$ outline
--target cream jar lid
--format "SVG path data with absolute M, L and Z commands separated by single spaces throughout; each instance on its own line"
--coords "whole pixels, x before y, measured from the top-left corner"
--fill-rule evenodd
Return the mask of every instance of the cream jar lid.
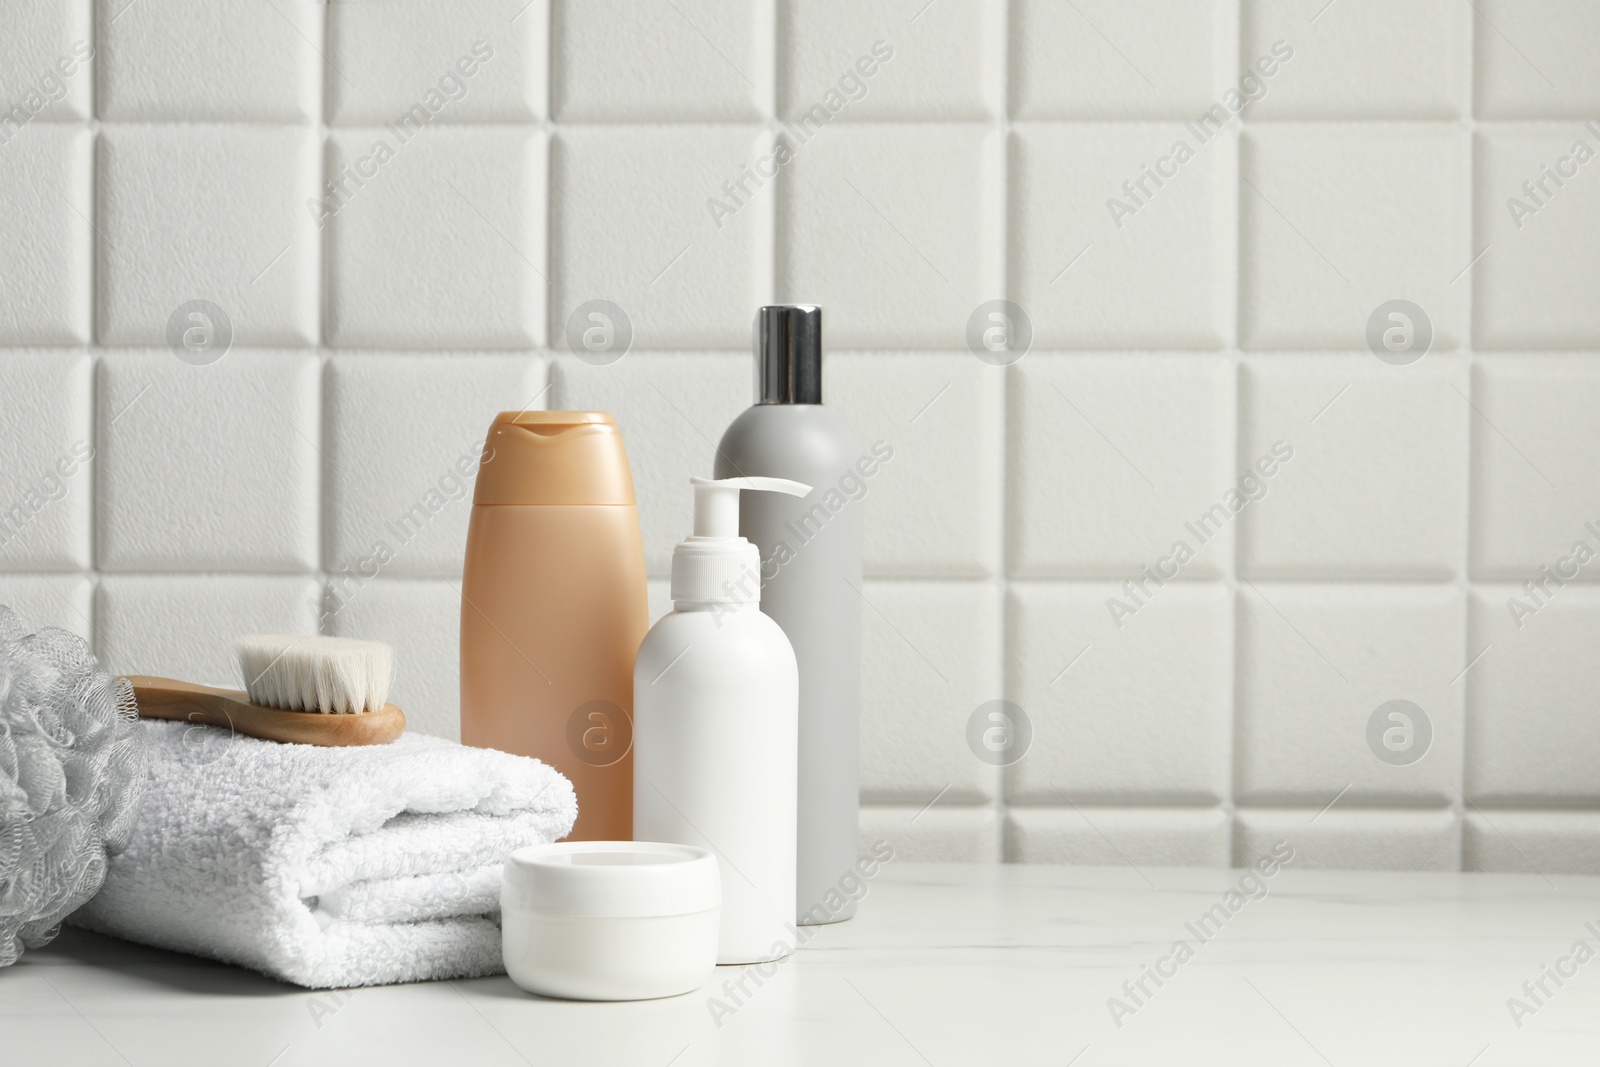
M 677 844 L 629 841 L 577 841 L 527 846 L 510 853 L 503 866 L 502 908 L 553 916 L 609 918 L 658 917 L 698 913 L 719 907 L 721 901 L 719 872 L 715 855 L 704 848 Z

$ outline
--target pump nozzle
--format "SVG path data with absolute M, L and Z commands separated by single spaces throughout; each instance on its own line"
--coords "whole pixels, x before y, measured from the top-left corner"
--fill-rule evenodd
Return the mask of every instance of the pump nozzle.
M 723 479 L 711 479 L 691 477 L 695 500 L 693 535 L 699 537 L 739 538 L 739 490 L 759 490 L 781 492 L 796 496 L 805 496 L 812 488 L 802 483 L 786 479 L 767 477 L 739 477 Z
M 672 599 L 700 603 L 757 603 L 760 591 L 760 557 L 756 546 L 739 536 L 739 492 L 743 490 L 775 491 L 803 497 L 811 491 L 810 486 L 793 480 L 766 477 L 741 477 L 722 479 L 691 478 L 695 499 L 693 535 L 678 545 L 674 551 L 672 573 Z

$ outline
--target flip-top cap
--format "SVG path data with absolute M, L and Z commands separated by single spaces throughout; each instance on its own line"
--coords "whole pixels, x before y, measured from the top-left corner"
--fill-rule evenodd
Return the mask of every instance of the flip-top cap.
M 500 413 L 490 428 L 480 460 L 474 493 L 475 505 L 635 505 L 635 499 L 626 452 L 614 417 L 604 411 L 524 411 Z

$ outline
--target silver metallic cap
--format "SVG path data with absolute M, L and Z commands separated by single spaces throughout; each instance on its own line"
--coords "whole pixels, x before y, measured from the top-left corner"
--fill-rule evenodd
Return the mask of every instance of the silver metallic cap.
M 757 402 L 763 404 L 822 404 L 821 377 L 822 347 L 822 309 L 814 305 L 773 305 L 759 308 L 756 320 Z

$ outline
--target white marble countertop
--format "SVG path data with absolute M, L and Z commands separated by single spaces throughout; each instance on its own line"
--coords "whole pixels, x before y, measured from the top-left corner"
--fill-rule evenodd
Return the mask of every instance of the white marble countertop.
M 1182 1064 L 1430 1065 L 1585 1064 L 1600 1062 L 1600 960 L 1574 947 L 1600 951 L 1600 877 L 1284 870 L 1232 898 L 1244 871 L 893 864 L 880 870 L 855 921 L 825 928 L 758 988 L 749 977 L 741 1004 L 722 984 L 740 979 L 743 968 L 719 968 L 715 985 L 672 1000 L 586 1005 L 523 995 L 505 977 L 320 993 L 289 987 L 245 971 L 72 930 L 0 975 L 0 1063 L 17 1064 L 246 1065 L 587 1064 L 691 1067 L 696 1064 L 1053 1065 Z M 1172 947 L 1180 940 L 1193 952 L 1181 962 Z M 1529 1009 L 1512 1015 L 1513 996 Z

